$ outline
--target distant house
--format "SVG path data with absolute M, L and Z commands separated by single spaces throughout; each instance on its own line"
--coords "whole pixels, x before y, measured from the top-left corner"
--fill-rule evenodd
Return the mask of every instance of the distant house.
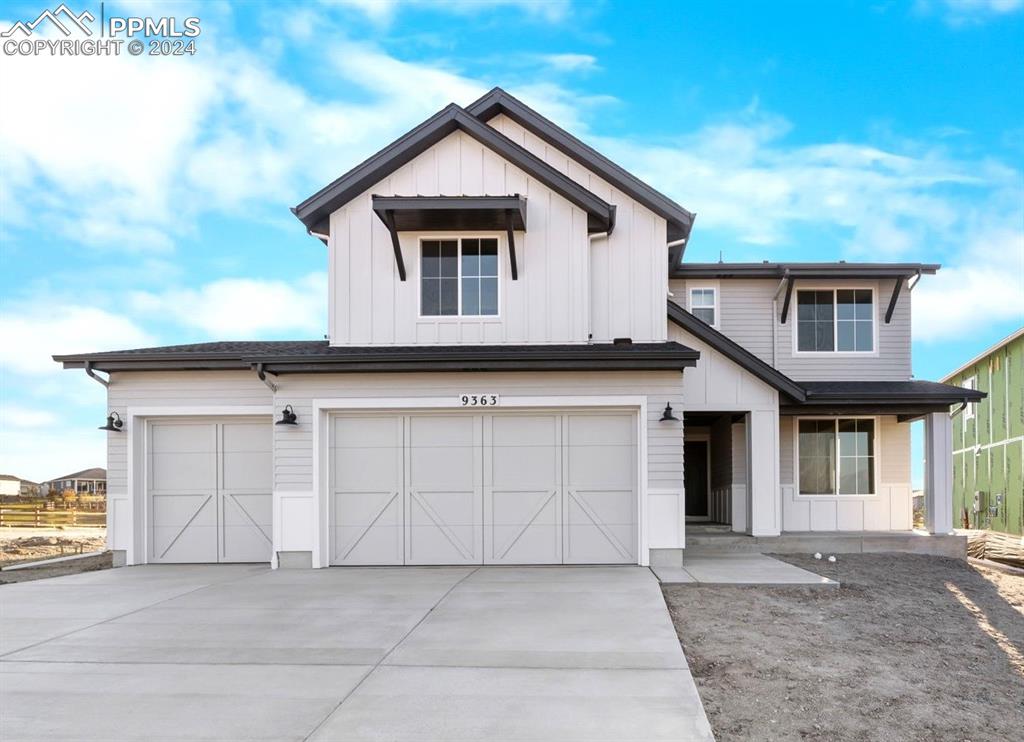
M 49 494 L 57 494 L 69 491 L 82 495 L 106 495 L 107 473 L 104 468 L 92 468 L 65 475 L 43 483 L 44 493 Z
M 0 495 L 5 497 L 16 496 L 31 497 L 39 494 L 40 484 L 16 476 L 4 474 L 0 474 Z
M 1024 536 L 1024 413 L 1024 327 L 961 366 L 941 381 L 984 392 L 988 396 L 977 402 L 969 402 L 957 412 L 953 422 L 953 503 L 955 524 Z

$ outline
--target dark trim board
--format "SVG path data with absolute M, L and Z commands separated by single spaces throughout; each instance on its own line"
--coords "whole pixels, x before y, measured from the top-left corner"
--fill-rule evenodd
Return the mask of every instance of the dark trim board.
M 694 316 L 670 299 L 667 303 L 668 319 L 707 344 L 755 376 L 780 392 L 797 401 L 803 401 L 806 395 L 804 390 L 800 385 L 721 333 Z
M 865 278 L 899 278 L 908 279 L 919 274 L 934 274 L 942 267 L 937 264 L 905 263 L 774 263 L 765 262 L 761 263 L 684 263 L 671 267 L 670 278 L 676 279 L 697 278 L 789 278 L 816 279 Z
M 625 344 L 462 346 L 404 346 L 332 347 L 325 341 L 270 342 L 215 343 L 53 357 L 67 368 L 85 368 L 86 363 L 96 370 L 107 372 L 171 370 L 254 369 L 258 366 L 270 374 L 426 371 L 487 371 L 668 370 L 681 371 L 696 364 L 700 352 L 674 342 Z
M 666 220 L 668 224 L 668 242 L 688 239 L 695 218 L 694 214 L 659 192 L 514 97 L 498 86 L 465 108 L 466 112 L 485 122 L 500 114 L 504 114 L 544 141 L 566 153 L 579 163 L 609 183 Z M 684 248 L 680 246 L 676 260 L 680 259 Z
M 559 194 L 588 214 L 588 232 L 611 232 L 614 228 L 615 208 L 601 198 L 514 142 L 454 104 L 451 104 L 427 120 L 292 209 L 310 232 L 329 233 L 329 215 L 373 186 L 394 171 L 456 131 L 462 131 Z

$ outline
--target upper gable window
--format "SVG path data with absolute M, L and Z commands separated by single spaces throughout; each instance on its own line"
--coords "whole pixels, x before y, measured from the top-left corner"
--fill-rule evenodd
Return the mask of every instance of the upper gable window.
M 423 240 L 421 244 L 421 316 L 496 316 L 498 312 L 498 242 L 496 238 L 462 238 L 457 239 Z
M 697 288 L 691 288 L 689 292 L 690 308 L 690 312 L 699 319 L 712 326 L 717 326 L 717 289 L 710 287 L 701 287 Z
M 875 328 L 874 293 L 872 289 L 827 289 L 823 290 L 797 290 L 797 352 L 873 352 Z

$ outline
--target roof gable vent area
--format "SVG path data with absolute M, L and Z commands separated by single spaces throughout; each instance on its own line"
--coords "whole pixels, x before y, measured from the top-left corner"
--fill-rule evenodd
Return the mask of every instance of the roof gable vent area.
M 612 232 L 615 221 L 615 207 L 521 146 L 471 115 L 455 104 L 451 104 L 292 209 L 310 233 L 320 235 L 329 233 L 329 215 L 452 133 L 460 130 L 584 211 L 588 217 L 588 233 Z

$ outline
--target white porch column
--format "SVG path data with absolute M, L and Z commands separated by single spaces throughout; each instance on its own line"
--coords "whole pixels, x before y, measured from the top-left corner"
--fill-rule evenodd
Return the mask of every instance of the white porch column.
M 950 416 L 947 412 L 929 413 L 925 418 L 924 450 L 925 458 L 925 525 L 928 532 L 934 534 L 945 534 L 953 531 L 952 479 L 953 466 L 952 459 L 952 425 Z
M 771 410 L 755 410 L 746 415 L 749 509 L 747 521 L 747 532 L 754 536 L 776 536 L 780 534 L 781 524 L 778 465 L 779 461 L 779 423 L 777 411 Z

